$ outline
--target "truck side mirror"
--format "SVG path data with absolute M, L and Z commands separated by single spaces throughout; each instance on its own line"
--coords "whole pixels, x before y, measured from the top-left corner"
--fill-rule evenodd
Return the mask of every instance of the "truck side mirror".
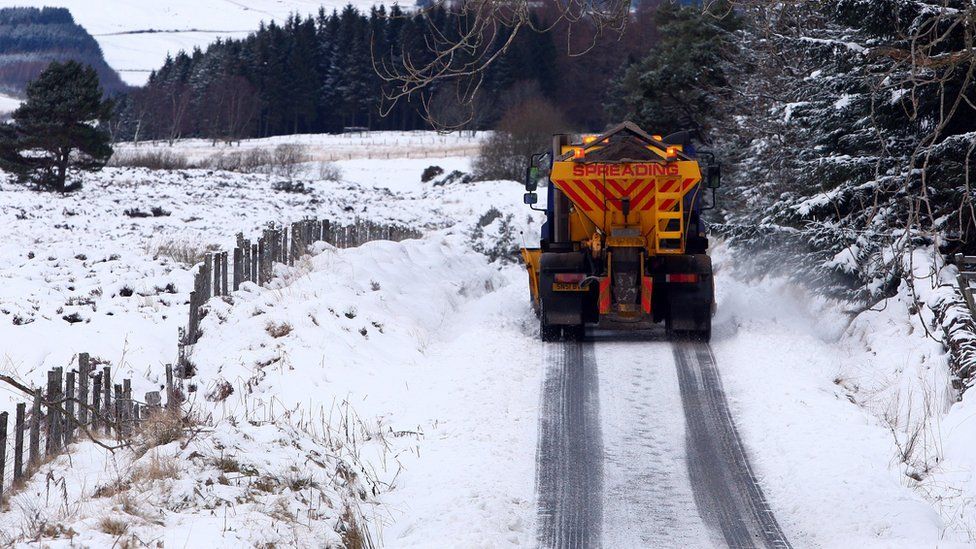
M 538 201 L 538 195 L 534 192 L 529 192 L 524 194 L 523 200 L 526 205 L 535 205 Z
M 525 181 L 524 184 L 526 191 L 533 192 L 537 189 L 538 185 L 539 172 L 537 167 L 531 165 L 531 160 L 529 165 L 526 169 Z
M 718 164 L 708 166 L 706 178 L 706 187 L 710 189 L 719 189 L 721 186 L 721 165 Z

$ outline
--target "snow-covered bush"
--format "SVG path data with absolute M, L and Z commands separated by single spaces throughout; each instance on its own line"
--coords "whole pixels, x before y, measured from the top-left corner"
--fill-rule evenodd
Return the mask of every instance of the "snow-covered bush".
M 517 260 L 520 252 L 520 244 L 518 238 L 518 231 L 514 224 L 514 216 L 510 214 L 504 215 L 497 209 L 493 207 L 483 214 L 470 232 L 470 238 L 472 249 L 487 256 L 490 262 L 510 263 Z
M 342 180 L 343 174 L 342 170 L 335 162 L 324 161 L 319 163 L 318 168 L 318 179 L 324 181 L 338 182 Z

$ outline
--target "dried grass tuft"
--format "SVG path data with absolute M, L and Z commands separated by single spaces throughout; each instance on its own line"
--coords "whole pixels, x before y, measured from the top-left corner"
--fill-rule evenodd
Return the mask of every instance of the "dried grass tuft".
M 266 331 L 272 338 L 280 338 L 286 336 L 291 333 L 293 329 L 292 325 L 286 322 L 281 323 L 269 322 L 266 326 Z
M 149 458 L 148 463 L 141 464 L 132 471 L 131 478 L 131 482 L 136 484 L 158 480 L 177 478 L 180 471 L 179 466 L 176 460 L 172 458 L 164 458 L 159 456 L 158 452 L 154 452 Z
M 127 522 L 111 517 L 106 516 L 101 519 L 98 526 L 101 531 L 112 536 L 120 537 L 124 535 L 128 532 L 129 526 Z

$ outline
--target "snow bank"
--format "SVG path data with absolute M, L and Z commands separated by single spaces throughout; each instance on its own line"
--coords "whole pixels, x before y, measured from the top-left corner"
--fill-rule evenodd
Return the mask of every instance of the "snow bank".
M 867 311 L 846 310 L 844 303 L 828 301 L 778 278 L 738 279 L 739 266 L 733 253 L 723 248 L 716 253 L 719 311 L 715 320 L 713 346 L 732 407 L 766 494 L 786 531 L 797 546 L 845 547 L 855 545 L 872 547 L 967 546 L 975 516 L 964 506 L 975 494 L 963 479 L 947 475 L 951 471 L 972 471 L 972 459 L 949 462 L 944 448 L 965 446 L 972 435 L 948 432 L 945 423 L 961 417 L 960 404 L 951 408 L 954 394 L 943 348 L 930 310 L 920 316 L 909 288 L 904 285 L 896 296 Z M 914 289 L 923 303 L 941 288 L 920 277 Z M 920 276 L 928 263 L 921 256 L 917 262 Z
M 278 272 L 280 279 L 267 290 L 249 284 L 227 300 L 212 300 L 193 358 L 199 370 L 187 405 L 201 423 L 185 441 L 166 444 L 145 453 L 119 449 L 114 455 L 86 441 L 42 469 L 0 516 L 1 544 L 40 536 L 54 544 L 112 545 L 121 534 L 172 544 L 338 546 L 354 521 L 383 545 L 423 547 L 444 536 L 468 546 L 534 542 L 534 454 L 537 400 L 541 372 L 532 317 L 520 267 L 492 265 L 470 243 L 476 222 L 492 207 L 505 211 L 510 233 L 538 230 L 539 219 L 524 215 L 518 185 L 507 181 L 444 186 L 420 183 L 420 172 L 433 163 L 450 170 L 467 168 L 467 159 L 343 161 L 344 182 L 310 182 L 308 194 L 273 192 L 271 176 L 202 171 L 154 172 L 138 169 L 109 169 L 86 178 L 82 192 L 65 196 L 34 193 L 6 183 L 0 190 L 9 208 L 0 213 L 0 224 L 10 236 L 0 247 L 9 267 L 0 273 L 8 282 L 0 301 L 10 312 L 0 318 L 0 332 L 7 372 L 29 381 L 50 366 L 67 364 L 80 349 L 112 362 L 118 375 L 132 375 L 135 392 L 157 389 L 162 365 L 175 359 L 176 329 L 184 323 L 193 262 L 167 247 L 174 240 L 194 249 L 229 246 L 239 230 L 251 236 L 263 223 L 317 216 L 344 222 L 360 216 L 431 228 L 428 238 L 400 243 L 380 242 L 342 251 L 321 244 L 316 255 Z M 130 219 L 123 210 L 157 206 L 169 216 Z M 77 310 L 84 321 L 70 324 L 60 316 Z M 13 323 L 14 314 L 33 314 L 31 323 Z

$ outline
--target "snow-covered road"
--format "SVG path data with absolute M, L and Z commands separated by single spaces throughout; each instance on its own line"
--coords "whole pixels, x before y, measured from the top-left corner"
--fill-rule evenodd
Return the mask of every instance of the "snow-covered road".
M 538 461 L 539 545 L 553 548 L 618 547 L 789 547 L 753 474 L 726 402 L 715 360 L 707 344 L 692 342 L 670 342 L 656 338 L 598 332 L 584 342 L 566 342 L 543 346 L 547 370 L 541 405 Z

